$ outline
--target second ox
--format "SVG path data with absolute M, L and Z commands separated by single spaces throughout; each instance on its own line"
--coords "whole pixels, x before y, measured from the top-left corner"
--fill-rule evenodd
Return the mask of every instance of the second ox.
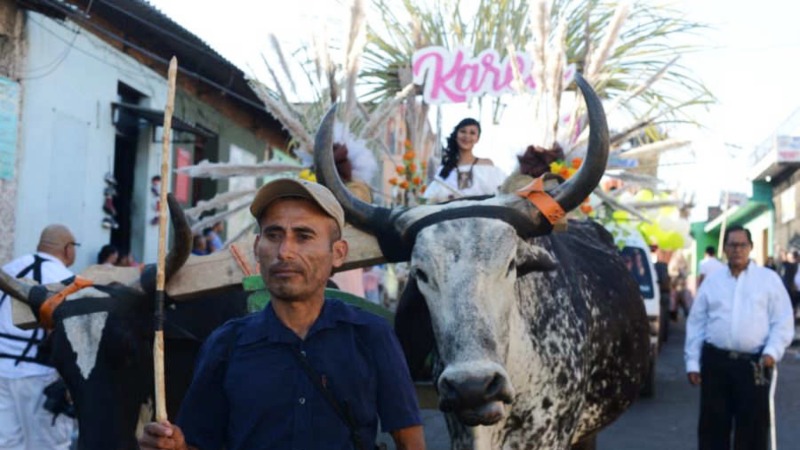
M 43 362 L 53 366 L 65 382 L 74 404 L 79 426 L 78 450 L 135 450 L 139 448 L 136 438 L 137 427 L 152 420 L 154 395 L 153 354 L 155 267 L 149 265 L 140 278 L 130 285 L 116 283 L 84 289 L 52 310 L 52 330 L 46 343 L 48 357 Z M 181 402 L 191 380 L 195 358 L 203 339 L 225 320 L 245 314 L 245 300 L 243 292 L 206 294 L 191 302 L 183 302 L 165 310 L 167 409 L 173 416 L 178 413 Z M 167 280 L 179 270 L 189 256 L 191 233 L 179 205 L 170 194 L 169 205 L 176 232 L 173 247 L 167 256 L 165 273 Z M 44 301 L 64 287 L 60 285 L 30 287 L 0 271 L 0 288 L 30 306 L 41 321 Z

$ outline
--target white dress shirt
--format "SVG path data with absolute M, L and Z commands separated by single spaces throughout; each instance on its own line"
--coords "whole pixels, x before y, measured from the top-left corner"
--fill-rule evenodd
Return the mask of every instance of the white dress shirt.
M 729 267 L 711 273 L 703 282 L 692 305 L 686 327 L 685 360 L 687 372 L 699 372 L 702 347 L 705 342 L 722 349 L 748 353 L 759 353 L 771 355 L 776 362 L 780 360 L 786 348 L 791 344 L 794 334 L 794 319 L 790 299 L 780 278 L 773 270 L 758 266 L 751 260 L 746 269 L 740 273 L 738 278 L 733 277 Z
M 20 362 L 17 366 L 14 359 L 0 358 L 0 377 L 11 378 L 17 378 L 54 373 L 54 369 L 34 363 Z M 59 282 L 74 275 L 60 260 L 49 254 L 38 252 L 37 255 L 44 259 L 41 268 L 41 276 L 43 284 Z M 11 303 L 10 299 L 6 298 L 0 306 L 0 332 L 24 338 L 30 338 L 33 334 L 33 330 L 23 330 L 13 325 Z M 0 353 L 15 355 L 21 355 L 28 342 L 0 337 Z M 9 275 L 14 276 L 33 263 L 34 257 L 29 254 L 16 259 L 4 265 L 2 269 Z M 27 357 L 35 357 L 37 350 L 36 345 L 28 352 Z M 33 279 L 33 272 L 27 274 L 25 278 Z M 38 338 L 42 337 L 43 332 L 39 331 Z

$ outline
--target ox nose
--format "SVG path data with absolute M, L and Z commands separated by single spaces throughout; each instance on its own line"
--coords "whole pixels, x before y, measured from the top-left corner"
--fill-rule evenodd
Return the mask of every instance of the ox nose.
M 465 376 L 456 374 L 442 374 L 438 383 L 440 403 L 440 409 L 445 412 L 451 412 L 456 410 L 477 408 L 492 402 L 501 401 L 507 404 L 511 403 L 513 394 L 510 384 L 506 376 L 499 372 L 495 371 L 483 374 L 470 374 Z

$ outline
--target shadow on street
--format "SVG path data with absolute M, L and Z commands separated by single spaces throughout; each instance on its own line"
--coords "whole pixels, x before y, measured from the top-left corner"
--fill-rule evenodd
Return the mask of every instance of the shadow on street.
M 599 434 L 597 450 L 696 450 L 697 421 L 699 414 L 699 389 L 689 385 L 685 373 L 683 350 L 685 331 L 682 317 L 680 323 L 672 323 L 669 339 L 662 348 L 657 364 L 657 380 L 655 397 L 651 399 L 640 399 L 613 424 Z M 776 417 L 778 441 L 777 449 L 786 450 L 800 448 L 800 428 L 796 424 L 796 413 L 800 405 L 800 358 L 797 347 L 793 346 L 788 350 L 779 366 L 778 383 L 776 390 Z

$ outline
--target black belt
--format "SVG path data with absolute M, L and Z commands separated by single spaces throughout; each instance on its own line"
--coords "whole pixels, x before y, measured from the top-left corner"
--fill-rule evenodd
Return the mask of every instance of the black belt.
M 761 353 L 749 353 L 719 348 L 711 344 L 706 342 L 703 346 L 703 352 L 707 352 L 714 355 L 719 356 L 727 357 L 729 359 L 738 360 L 757 361 L 761 357 Z

